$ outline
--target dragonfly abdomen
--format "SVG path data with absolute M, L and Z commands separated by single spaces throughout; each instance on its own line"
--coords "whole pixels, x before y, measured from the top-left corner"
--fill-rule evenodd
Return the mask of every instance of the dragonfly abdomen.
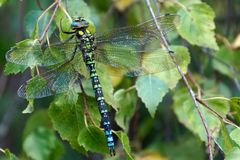
M 95 68 L 95 64 L 94 60 L 88 60 L 87 59 L 86 64 L 89 70 L 91 79 L 92 85 L 93 88 L 95 93 L 95 97 L 97 101 L 100 114 L 101 114 L 103 127 L 104 127 L 104 131 L 106 136 L 107 142 L 110 152 L 110 154 L 115 154 L 114 147 L 114 142 L 110 125 L 110 121 L 109 114 L 107 107 L 107 105 L 105 101 L 101 85 L 99 79 L 99 78 L 96 72 Z
M 81 42 L 81 46 L 79 46 L 82 52 L 83 58 L 88 69 L 90 73 L 91 80 L 93 89 L 95 93 L 95 96 L 102 119 L 102 122 L 104 130 L 106 137 L 108 147 L 111 155 L 115 155 L 114 144 L 114 142 L 110 124 L 109 111 L 108 113 L 107 105 L 105 101 L 101 85 L 96 70 L 95 66 L 94 53 L 91 51 L 95 50 L 94 45 L 92 40 L 95 38 L 90 38 L 94 35 L 91 35 L 89 31 L 85 30 L 86 31 L 79 31 L 78 34 L 78 38 Z

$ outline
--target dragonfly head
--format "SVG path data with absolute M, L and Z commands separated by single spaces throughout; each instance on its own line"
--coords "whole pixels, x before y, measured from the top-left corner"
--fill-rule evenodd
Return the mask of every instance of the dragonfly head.
M 72 21 L 71 28 L 74 30 L 84 28 L 88 28 L 89 26 L 89 22 L 85 19 L 81 17 L 77 17 L 79 18 L 74 19 L 73 23 Z

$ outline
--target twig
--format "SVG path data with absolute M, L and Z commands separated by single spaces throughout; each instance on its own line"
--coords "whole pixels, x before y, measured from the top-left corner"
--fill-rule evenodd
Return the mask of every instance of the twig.
M 232 49 L 231 44 L 227 38 L 219 34 L 216 34 L 216 39 L 224 43 L 224 45 L 231 49 L 231 47 Z
M 82 82 L 80 79 L 80 87 L 83 94 L 82 98 L 83 96 L 83 101 L 85 114 L 89 117 L 91 122 L 92 122 L 95 127 L 97 127 L 97 126 L 90 113 L 88 109 L 87 99 L 86 98 L 86 94 L 82 84 Z M 86 119 L 85 122 L 86 124 Z
M 222 116 L 217 112 L 210 107 L 206 101 L 212 100 L 219 99 L 227 101 L 228 101 L 230 100 L 224 97 L 217 97 L 202 99 L 201 96 L 203 93 L 202 89 L 201 88 L 197 82 L 195 81 L 191 75 L 191 74 L 188 73 L 188 76 L 191 82 L 197 87 L 198 91 L 198 96 L 196 96 L 196 100 L 209 110 L 211 112 L 219 118 L 223 120 L 222 121 L 230 125 L 232 125 L 236 127 L 237 128 L 238 128 L 240 127 L 235 124 L 235 123 L 228 119 Z
M 191 82 L 197 87 L 198 91 L 198 96 L 196 96 L 196 100 L 209 110 L 211 112 L 219 118 L 223 120 L 222 121 L 230 125 L 232 125 L 236 127 L 237 128 L 238 128 L 240 127 L 235 124 L 235 123 L 228 119 L 222 116 L 217 112 L 210 107 L 206 101 L 212 100 L 219 99 L 227 101 L 228 101 L 230 100 L 224 97 L 215 97 L 203 99 L 202 100 L 201 96 L 203 93 L 203 91 L 202 91 L 200 86 L 199 85 L 193 78 L 191 75 L 191 74 L 188 73 L 188 76 Z M 214 141 L 216 142 L 215 139 Z
M 209 155 L 209 160 L 213 160 L 213 155 L 211 145 L 211 134 L 206 122 L 206 121 L 200 108 L 199 104 L 195 98 L 195 94 L 192 89 L 187 80 L 183 72 L 180 67 L 177 63 L 175 58 L 174 51 L 172 51 L 160 27 L 161 26 L 159 26 L 152 8 L 149 0 L 146 0 L 146 2 L 152 17 L 153 17 L 155 24 L 160 34 L 160 36 L 162 43 L 167 50 L 178 71 L 182 78 L 188 90 L 196 108 L 198 112 L 205 129 L 207 136 L 207 144 Z
M 240 128 L 240 127 L 235 124 L 235 123 L 228 119 L 222 116 L 217 112 L 210 107 L 207 103 L 207 102 L 202 99 L 201 99 L 198 97 L 196 97 L 196 100 L 204 106 L 210 111 L 214 114 L 219 118 L 223 120 L 223 122 L 224 122 L 237 128 Z
M 197 93 L 198 97 L 202 98 L 201 97 L 201 96 L 203 93 L 203 92 L 200 86 L 195 80 L 192 76 L 192 75 L 189 71 L 187 74 L 190 81 L 191 83 L 192 81 L 193 85 L 195 85 L 197 89 L 198 93 L 198 95 Z
M 68 13 L 69 12 L 68 10 L 69 8 L 69 7 L 68 3 L 69 5 L 68 0 L 66 0 L 66 12 Z
M 63 11 L 70 21 L 72 21 L 72 19 L 70 15 L 69 15 L 67 10 L 60 4 L 62 3 L 59 3 L 59 6 L 62 11 Z
M 47 9 L 46 9 L 42 12 L 40 16 L 39 16 L 37 21 L 39 21 L 49 10 L 57 4 L 57 2 L 52 3 Z
M 43 33 L 40 39 L 38 40 L 41 42 L 42 42 L 45 36 L 48 31 L 50 26 L 57 11 L 59 7 L 59 4 L 57 4 L 50 19 L 44 31 L 43 32 Z M 60 3 L 60 0 L 57 2 Z
M 158 0 L 154 0 L 157 8 L 158 17 L 159 16 L 161 15 L 160 6 Z

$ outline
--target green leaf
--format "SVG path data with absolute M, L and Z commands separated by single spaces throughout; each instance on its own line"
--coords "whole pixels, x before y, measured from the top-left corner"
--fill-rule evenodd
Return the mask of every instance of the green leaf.
M 110 105 L 116 110 L 117 110 L 116 105 L 114 100 L 113 91 L 114 90 L 113 87 L 109 73 L 107 67 L 105 65 L 98 63 L 97 62 L 96 69 L 97 73 L 99 77 L 100 83 L 102 87 L 103 92 L 106 103 Z M 88 79 L 86 79 L 81 82 L 83 82 L 83 86 L 85 91 L 88 96 L 95 97 L 94 91 L 92 87 L 91 81 Z M 82 65 L 77 65 L 75 68 L 78 66 L 80 67 Z M 87 75 L 89 75 L 89 72 L 87 71 L 88 72 Z M 85 67 L 85 63 L 84 66 L 82 67 Z M 84 70 L 83 72 L 85 72 Z M 81 71 L 80 73 L 82 73 Z M 79 72 L 79 69 L 78 70 Z
M 78 16 L 88 18 L 90 17 L 90 9 L 87 4 L 84 0 L 70 0 L 72 1 L 68 3 L 68 8 L 70 16 L 75 17 L 80 17 Z M 78 8 L 81 7 L 81 9 Z M 66 3 L 61 3 L 64 4 Z
M 5 64 L 4 72 L 6 75 L 15 74 L 19 73 L 19 72 L 23 73 L 28 67 L 29 66 L 19 65 L 14 63 L 8 62 Z
M 169 160 L 193 160 L 193 156 L 194 158 L 194 160 L 206 160 L 206 156 L 204 152 L 203 146 L 199 142 L 199 140 L 194 137 L 190 134 L 186 134 L 186 133 L 179 137 L 177 136 L 178 139 L 175 141 L 169 141 L 165 142 L 159 141 L 158 136 L 157 137 L 155 141 L 152 143 L 158 143 L 159 147 L 157 148 L 161 148 L 160 154 L 161 153 L 167 156 Z
M 69 15 L 74 18 L 79 17 L 89 18 L 90 16 L 90 9 L 86 3 L 85 4 L 84 0 L 71 0 L 70 2 L 69 0 L 68 7 Z M 65 13 L 60 9 L 59 9 L 56 14 L 55 19 L 56 22 L 59 28 L 60 28 L 60 21 L 62 21 L 63 26 L 63 30 L 66 31 L 70 31 L 71 27 L 71 23 L 69 19 L 67 19 Z M 61 40 L 67 39 L 70 36 L 66 34 L 65 34 L 61 32 L 60 31 L 60 36 Z M 65 5 L 67 3 L 63 2 L 62 3 L 63 8 L 66 8 Z M 81 9 L 79 8 L 80 6 L 81 8 Z
M 7 149 L 4 150 L 0 148 L 0 152 L 3 152 L 7 159 L 6 160 L 19 160 L 19 158 L 18 158 L 12 153 Z M 2 159 L 4 160 L 6 159 Z M 1 157 L 0 156 L 0 158 L 1 158 Z
M 39 39 L 43 33 L 46 27 L 49 22 L 52 13 L 48 13 L 48 11 L 39 21 L 38 19 L 41 14 L 42 14 L 42 10 L 33 10 L 28 12 L 24 20 L 25 24 L 26 30 L 29 36 L 31 36 L 33 38 Z M 47 32 L 49 37 L 50 37 L 54 30 L 56 26 L 54 22 L 52 22 Z
M 234 147 L 231 151 L 226 154 L 225 160 L 235 160 L 239 159 L 240 155 L 240 149 L 238 147 Z
M 203 125 L 198 112 L 192 101 L 192 100 L 189 94 L 186 89 L 182 90 L 178 90 L 176 93 L 175 91 L 174 100 L 174 111 L 178 118 L 180 122 L 186 126 L 187 128 L 200 137 L 202 141 L 207 141 L 206 132 Z M 221 121 L 211 112 L 203 106 L 199 104 L 201 110 L 212 135 L 215 138 L 217 138 L 221 125 Z M 222 112 L 218 113 L 225 117 L 229 110 L 229 106 L 228 105 L 224 105 L 225 103 L 224 101 L 222 104 L 220 99 L 219 102 L 220 103 L 216 103 L 212 104 L 211 108 L 218 111 L 216 108 L 222 108 Z
M 115 107 L 115 103 L 113 93 L 113 89 L 114 91 L 110 76 L 109 75 L 108 71 L 106 66 L 102 65 L 99 62 L 96 67 L 96 70 L 99 76 L 100 83 L 101 83 L 104 95 L 104 97 L 107 103 L 113 107 Z
M 230 77 L 233 78 L 234 76 L 231 70 L 232 69 L 228 67 L 231 66 L 232 67 L 236 69 L 239 68 L 240 68 L 238 60 L 240 57 L 240 52 L 238 51 L 234 51 L 231 49 L 224 46 L 222 46 L 215 56 L 217 58 L 213 58 L 213 65 L 214 69 L 221 73 Z M 229 66 L 225 66 L 228 65 L 230 65 Z
M 231 139 L 240 147 L 240 136 L 239 138 L 240 133 L 240 129 L 238 128 L 237 128 L 233 130 L 230 134 Z
M 78 150 L 84 153 L 84 149 L 78 145 L 77 138 L 80 130 L 85 127 L 83 119 L 84 115 L 83 110 L 83 106 L 79 104 L 67 103 L 67 102 L 64 95 L 62 95 L 52 102 L 49 108 L 48 112 L 54 128 L 58 131 L 62 139 L 65 140 L 69 141 L 69 142 L 73 148 Z
M 39 92 L 45 89 L 47 82 L 44 78 L 39 75 L 36 76 L 31 79 L 27 81 L 26 92 L 26 97 L 30 98 L 34 98 L 37 94 L 38 95 Z
M 215 29 L 214 18 L 215 16 L 213 10 L 207 4 L 203 3 L 199 3 L 195 4 L 189 5 L 184 8 L 180 9 L 177 14 L 181 15 L 180 16 L 180 21 L 178 26 L 177 27 L 178 33 L 185 39 L 192 44 L 197 45 L 203 47 L 212 48 L 210 49 L 218 50 L 218 46 L 215 39 L 213 30 Z
M 107 154 L 109 153 L 109 150 L 107 146 L 106 138 L 104 132 L 100 128 L 92 126 L 90 126 L 83 128 L 79 133 L 78 138 L 78 142 L 80 146 L 83 146 L 88 152 L 89 150 L 92 151 Z
M 168 88 L 166 84 L 161 80 L 157 77 L 152 75 L 145 75 L 147 76 L 142 76 L 137 79 L 136 83 L 136 87 L 138 95 L 142 100 L 145 104 L 148 110 L 153 118 L 157 109 L 158 104 L 162 101 L 163 96 L 168 92 Z
M 235 112 L 237 113 L 233 115 L 237 122 L 240 123 L 240 97 L 232 97 L 230 100 L 231 109 L 234 113 Z
M 174 89 L 181 77 L 175 65 L 172 61 L 172 60 L 169 55 L 168 58 L 155 61 L 153 64 L 158 65 L 156 66 L 161 67 L 160 63 L 161 64 L 166 64 L 163 66 L 173 66 L 170 70 L 166 70 L 166 71 L 155 74 L 157 76 L 163 81 L 165 82 L 169 89 Z M 189 53 L 187 48 L 182 46 L 171 46 L 171 49 L 175 52 L 175 56 L 177 63 L 181 68 L 181 69 L 185 74 L 187 72 L 188 66 L 190 63 L 190 53 Z M 157 53 L 160 54 L 164 54 L 161 52 Z
M 185 6 L 195 4 L 202 3 L 201 0 L 190 0 L 192 1 L 186 0 L 179 0 L 179 2 L 183 4 Z
M 227 117 L 226 116 L 229 112 L 230 111 L 230 107 L 229 102 L 225 99 L 208 99 L 210 100 L 206 100 L 206 101 L 211 108 L 212 109 L 217 112 L 217 113 L 223 117 Z
M 47 110 L 41 110 L 43 109 L 39 110 L 33 113 L 29 118 L 24 129 L 23 137 L 24 139 L 30 134 L 36 130 L 40 127 L 46 127 L 51 128 L 51 123 L 49 117 L 47 113 Z
M 134 114 L 135 111 L 137 98 L 136 93 L 135 91 L 129 91 L 122 89 L 120 89 L 114 93 L 114 98 L 116 103 L 117 109 L 117 110 L 116 114 L 115 119 L 118 125 L 126 131 L 124 132 L 128 132 L 129 124 L 129 123 L 131 119 Z
M 36 130 L 28 135 L 25 139 L 23 143 L 23 149 L 28 156 L 35 160 L 58 160 L 62 155 L 64 151 L 64 147 L 63 146 L 56 137 L 53 131 L 50 129 L 43 127 L 38 127 L 37 130 Z
M 168 89 L 173 89 L 176 85 L 178 81 L 181 77 L 176 68 L 175 65 L 169 55 L 167 55 L 166 51 L 161 50 L 157 50 L 152 53 L 148 56 L 154 56 L 159 57 L 156 55 L 162 54 L 167 56 L 162 56 L 161 60 L 157 58 L 153 61 L 155 62 L 147 63 L 145 62 L 143 57 L 143 63 L 147 71 L 148 69 L 151 74 L 151 70 L 158 70 L 162 67 L 162 71 L 153 75 L 146 75 L 138 78 L 136 82 L 136 88 L 138 92 L 138 96 L 141 97 L 142 100 L 145 104 L 149 111 L 152 117 L 153 116 L 154 116 L 157 106 L 162 100 L 162 99 L 168 91 Z M 190 57 L 187 48 L 178 46 L 171 46 L 171 47 L 175 52 L 175 57 L 178 64 L 181 68 L 184 73 L 187 71 L 187 67 L 190 62 Z
M 117 131 L 119 132 L 116 132 L 116 134 L 121 142 L 124 150 L 127 156 L 127 158 L 125 159 L 130 160 L 134 160 L 134 159 L 131 154 L 131 150 L 128 137 L 127 134 L 121 131 Z
M 51 119 L 53 126 L 59 133 L 62 139 L 65 140 L 69 141 L 69 142 L 73 148 L 85 154 L 86 153 L 85 149 L 81 146 L 79 145 L 77 137 L 82 130 L 85 129 L 86 124 L 84 122 L 85 113 L 84 108 L 85 108 L 84 103 L 84 101 L 81 94 L 76 104 L 70 99 L 67 98 L 67 93 L 65 94 L 57 97 L 51 104 L 49 110 L 49 115 Z M 89 116 L 93 119 L 96 125 L 100 126 L 100 123 L 101 119 L 95 99 L 90 97 L 87 97 L 86 103 L 87 102 Z M 87 118 L 87 123 L 90 124 L 92 123 L 89 117 L 88 116 Z M 74 93 L 77 94 L 79 93 Z
M 5 3 L 8 1 L 6 0 L 0 0 L 0 7 Z
M 218 145 L 220 145 L 220 147 L 224 153 L 227 153 L 231 151 L 235 145 L 232 139 L 230 138 L 228 129 L 227 129 L 226 125 L 222 123 L 221 126 L 220 132 L 219 133 L 219 137 L 217 139 Z

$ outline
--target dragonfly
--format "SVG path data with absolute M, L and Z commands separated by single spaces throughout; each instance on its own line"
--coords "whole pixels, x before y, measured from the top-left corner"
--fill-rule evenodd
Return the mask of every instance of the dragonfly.
M 69 34 L 69 38 L 65 42 L 50 43 L 50 45 L 31 45 L 33 44 L 18 45 L 12 48 L 6 54 L 6 59 L 10 62 L 22 65 L 29 65 L 28 59 L 34 59 L 36 63 L 35 64 L 40 67 L 49 67 L 54 68 L 45 73 L 38 75 L 27 81 L 18 89 L 18 96 L 25 98 L 41 98 L 54 95 L 65 92 L 76 87 L 81 83 L 81 79 L 87 76 L 82 75 L 81 67 L 82 63 L 86 68 L 89 74 L 102 120 L 102 124 L 106 137 L 107 145 L 111 155 L 115 155 L 115 148 L 107 104 L 105 100 L 96 67 L 98 63 L 104 64 L 123 71 L 126 76 L 132 77 L 162 72 L 174 68 L 174 65 L 161 64 L 154 67 L 146 67 L 150 64 L 154 64 L 157 60 L 168 57 L 168 54 L 159 54 L 151 55 L 146 48 L 153 42 L 160 41 L 159 34 L 153 19 L 137 25 L 113 29 L 108 32 L 98 33 L 94 34 L 89 31 L 89 21 L 82 17 L 77 17 L 71 24 L 70 31 L 61 31 L 65 34 Z M 155 18 L 161 27 L 164 35 L 171 31 L 175 28 L 174 21 L 179 18 L 177 14 L 165 14 Z M 36 90 L 32 91 L 27 91 L 28 85 L 31 81 L 39 82 L 43 80 L 46 82 L 44 85 L 36 86 Z M 19 51 L 20 52 L 28 53 L 23 56 L 18 56 Z M 155 48 L 151 48 L 150 50 L 155 50 Z M 32 49 L 28 49 L 30 45 Z

